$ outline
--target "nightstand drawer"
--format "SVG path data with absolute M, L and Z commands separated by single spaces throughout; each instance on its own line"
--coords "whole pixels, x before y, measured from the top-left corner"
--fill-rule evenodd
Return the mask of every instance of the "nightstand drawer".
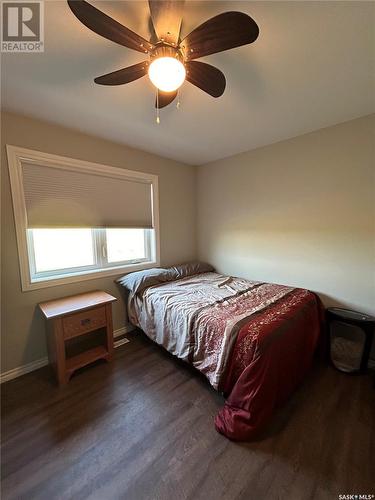
M 70 315 L 62 319 L 63 326 L 64 338 L 65 339 L 71 338 L 102 327 L 106 326 L 106 315 L 105 306 L 93 309 L 90 309 L 82 312 Z

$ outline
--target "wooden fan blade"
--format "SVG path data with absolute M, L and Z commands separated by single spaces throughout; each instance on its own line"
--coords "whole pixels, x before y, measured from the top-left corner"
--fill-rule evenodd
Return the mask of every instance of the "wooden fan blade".
M 116 21 L 84 0 L 68 0 L 68 5 L 76 17 L 88 28 L 107 39 L 126 47 L 142 52 L 146 52 L 150 50 L 154 47 L 151 43 Z
M 220 97 L 224 92 L 226 85 L 226 80 L 224 74 L 220 70 L 213 66 L 202 62 L 194 61 L 186 62 L 186 80 L 198 87 L 205 92 L 214 97 Z
M 158 90 L 158 96 L 155 102 L 155 107 L 160 109 L 165 107 L 171 103 L 176 97 L 177 95 L 177 91 L 169 92 L 165 92 Z
M 215 53 L 223 51 L 254 42 L 257 38 L 259 34 L 259 28 L 255 21 L 248 15 L 240 12 L 233 11 L 220 14 L 210 19 L 198 27 L 185 37 L 180 44 L 185 56 L 185 60 L 190 60 L 195 59 Z
M 149 0 L 149 6 L 153 25 L 156 33 L 159 39 L 171 44 L 178 44 L 182 18 L 184 4 L 184 0 Z
M 138 79 L 146 75 L 148 70 L 148 61 L 145 61 L 113 72 L 101 76 L 94 79 L 95 83 L 102 85 L 108 85 L 112 86 L 116 85 L 120 85 L 128 83 Z

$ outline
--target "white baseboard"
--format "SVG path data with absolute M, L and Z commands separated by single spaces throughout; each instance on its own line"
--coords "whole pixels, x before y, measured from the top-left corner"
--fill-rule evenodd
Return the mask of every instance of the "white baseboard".
M 0 383 L 3 383 L 40 368 L 48 364 L 48 357 L 43 358 L 19 367 L 17 367 L 6 372 L 0 374 Z
M 114 330 L 113 334 L 114 338 L 117 338 L 122 336 L 134 330 L 135 328 L 136 327 L 131 324 L 130 323 L 119 329 L 115 330 Z
M 47 356 L 43 358 L 35 361 L 15 368 L 0 374 L 0 384 L 13 379 L 30 372 L 38 369 L 49 364 Z M 123 336 L 136 328 L 133 325 L 129 324 L 113 332 L 114 339 Z M 122 339 L 114 343 L 115 348 L 128 342 L 130 342 L 127 339 L 125 343 Z

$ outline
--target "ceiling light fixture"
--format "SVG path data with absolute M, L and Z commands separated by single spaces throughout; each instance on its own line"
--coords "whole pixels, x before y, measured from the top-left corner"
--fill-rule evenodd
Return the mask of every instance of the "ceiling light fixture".
M 177 90 L 182 85 L 185 80 L 186 72 L 184 64 L 175 57 L 159 57 L 152 61 L 149 67 L 148 74 L 151 81 L 155 87 L 164 92 L 172 92 Z
M 259 28 L 256 22 L 247 14 L 235 11 L 223 12 L 204 22 L 186 36 L 181 36 L 181 28 L 184 0 L 148 0 L 151 18 L 153 41 L 149 41 L 131 30 L 84 0 L 68 0 L 68 4 L 73 13 L 85 26 L 102 37 L 143 54 L 146 59 L 133 65 L 94 78 L 96 84 L 110 86 L 128 84 L 149 74 L 150 80 L 157 88 L 155 106 L 159 109 L 171 104 L 179 95 L 178 89 L 185 80 L 215 98 L 220 97 L 224 92 L 226 85 L 225 75 L 217 68 L 197 59 L 252 43 L 256 40 L 259 34 Z

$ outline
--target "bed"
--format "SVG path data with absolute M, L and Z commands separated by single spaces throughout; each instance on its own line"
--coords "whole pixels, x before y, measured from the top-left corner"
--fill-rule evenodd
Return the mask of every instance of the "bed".
M 320 338 L 322 327 L 322 308 L 318 297 L 310 291 L 303 289 L 223 275 L 214 271 L 211 265 L 200 263 L 192 263 L 165 269 L 155 269 L 128 274 L 118 280 L 128 291 L 128 312 L 131 323 L 143 330 L 148 337 L 177 357 L 191 364 L 206 376 L 213 388 L 223 393 L 226 399 L 224 406 L 215 418 L 215 426 L 218 431 L 232 440 L 251 440 L 269 420 L 276 408 L 281 405 L 301 382 L 310 368 Z

